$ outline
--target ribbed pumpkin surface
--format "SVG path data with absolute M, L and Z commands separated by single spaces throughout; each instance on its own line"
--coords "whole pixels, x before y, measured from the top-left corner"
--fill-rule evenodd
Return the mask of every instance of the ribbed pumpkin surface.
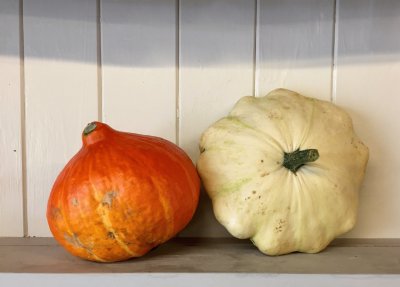
M 103 123 L 93 122 L 94 130 L 83 136 L 83 145 L 80 151 L 72 158 L 59 175 L 55 182 L 48 202 L 47 217 L 50 228 L 56 240 L 71 253 L 84 259 L 107 262 L 124 260 L 134 257 L 142 256 L 154 247 L 173 237 L 187 225 L 194 213 L 198 202 L 200 183 L 196 170 L 192 162 L 184 152 L 174 144 L 160 138 L 116 131 Z

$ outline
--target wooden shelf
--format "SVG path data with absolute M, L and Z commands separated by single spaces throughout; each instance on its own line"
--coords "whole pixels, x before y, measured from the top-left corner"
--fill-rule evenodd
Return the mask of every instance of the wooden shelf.
M 318 254 L 307 254 L 295 253 L 283 256 L 273 257 L 263 255 L 248 241 L 229 239 L 211 239 L 177 238 L 159 247 L 143 257 L 123 262 L 107 264 L 89 262 L 71 256 L 52 239 L 48 238 L 1 238 L 0 246 L 0 286 L 21 286 L 26 283 L 33 287 L 35 282 L 40 286 L 48 286 L 43 282 L 55 282 L 60 286 L 82 282 L 82 278 L 100 280 L 100 286 L 111 280 L 112 286 L 125 286 L 123 280 L 141 282 L 150 286 L 168 286 L 169 279 L 176 283 L 170 286 L 185 286 L 180 284 L 187 282 L 191 286 L 213 286 L 201 280 L 222 280 L 217 286 L 242 286 L 251 283 L 255 286 L 263 286 L 267 282 L 275 282 L 276 286 L 286 286 L 278 284 L 292 280 L 299 286 L 314 286 L 312 282 L 350 283 L 350 286 L 360 286 L 354 283 L 365 281 L 363 286 L 375 286 L 367 284 L 383 283 L 387 286 L 400 286 L 400 239 L 365 240 L 345 239 L 336 240 L 324 251 Z M 116 280 L 122 280 L 120 285 L 116 285 Z

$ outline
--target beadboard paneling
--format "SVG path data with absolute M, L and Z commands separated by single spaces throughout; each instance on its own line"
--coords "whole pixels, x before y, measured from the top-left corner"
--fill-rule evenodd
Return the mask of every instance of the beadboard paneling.
M 334 0 L 302 0 L 298 1 L 286 0 L 259 0 L 258 43 L 256 81 L 256 96 L 262 96 L 276 88 L 287 88 L 319 99 L 330 100 L 331 96 L 331 83 L 332 65 Z
M 396 142 L 400 137 L 399 105 L 400 83 L 400 40 L 398 30 L 400 26 L 400 3 L 395 0 L 301 0 L 297 1 L 259 0 L 170 0 L 128 1 L 106 0 L 1 0 L 0 8 L 0 236 L 23 236 L 23 182 L 26 181 L 28 236 L 50 236 L 45 217 L 47 198 L 57 174 L 81 145 L 80 134 L 85 125 L 92 120 L 101 119 L 120 130 L 157 135 L 179 143 L 196 162 L 199 153 L 198 144 L 201 133 L 216 120 L 225 115 L 240 97 L 254 94 L 260 97 L 275 87 L 289 88 L 320 99 L 332 100 L 350 112 L 357 132 L 370 149 L 370 159 L 365 182 L 361 192 L 359 221 L 356 227 L 347 237 L 400 237 L 399 189 L 400 155 Z M 203 192 L 196 218 L 180 236 L 230 236 L 215 220 L 209 200 Z M 25 48 L 24 73 L 20 75 L 19 45 Z M 24 21 L 24 42 L 19 44 L 20 20 Z M 22 142 L 26 142 L 26 163 L 22 161 Z M 24 4 L 23 18 L 19 19 L 19 2 Z M 26 166 L 26 178 L 22 178 L 22 166 Z
M 103 120 L 117 129 L 138 133 L 160 136 L 174 142 L 176 138 L 176 42 L 176 0 L 122 1 L 101 0 L 101 30 L 102 64 Z
M 198 144 L 201 133 L 210 125 L 218 119 L 226 115 L 240 97 L 253 94 L 253 62 L 255 10 L 254 1 L 240 0 L 209 0 L 201 1 L 192 0 L 188 1 L 181 1 L 180 12 L 180 72 L 179 79 L 180 127 L 179 132 L 180 144 L 188 153 L 195 162 L 199 155 Z M 199 209 L 193 222 L 183 235 L 198 236 L 228 236 L 225 230 L 215 221 L 209 200 L 203 192 L 200 202 Z
M 26 118 L 27 169 L 28 231 L 30 236 L 50 236 L 45 215 L 48 196 L 56 176 L 71 157 L 77 152 L 81 145 L 81 132 L 87 123 L 97 119 L 97 73 L 96 52 L 97 48 L 96 31 L 96 0 L 30 0 L 24 2 L 24 30 L 25 64 Z
M 400 19 L 400 2 L 395 0 L 353 0 L 351 1 L 338 1 L 338 40 L 336 81 L 336 103 L 348 110 L 353 118 L 355 128 L 359 135 L 370 149 L 370 160 L 368 165 L 365 183 L 361 192 L 359 221 L 356 227 L 348 236 L 353 237 L 381 237 L 396 238 L 400 237 L 400 211 L 399 207 L 400 197 L 400 155 L 398 144 L 400 137 L 400 104 L 399 100 L 400 90 L 400 39 L 399 35 Z
M 2 0 L 0 3 L 0 157 L 1 161 L 0 166 L 0 236 L 23 236 L 23 214 L 22 169 L 21 128 L 20 66 L 19 45 L 19 5 L 18 1 L 10 0 Z

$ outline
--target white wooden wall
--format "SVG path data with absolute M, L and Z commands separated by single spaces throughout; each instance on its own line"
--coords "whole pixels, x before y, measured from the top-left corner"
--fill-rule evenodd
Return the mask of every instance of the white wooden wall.
M 400 152 L 397 141 L 400 135 L 400 0 L 133 0 L 0 0 L 0 236 L 49 236 L 45 215 L 47 199 L 54 179 L 68 160 L 80 147 L 80 134 L 85 125 L 92 120 L 102 120 L 118 129 L 161 136 L 177 143 L 196 161 L 198 156 L 197 144 L 200 134 L 213 122 L 227 113 L 238 98 L 247 95 L 262 96 L 275 87 L 289 88 L 320 99 L 330 100 L 343 107 L 352 115 L 357 132 L 370 149 L 370 160 L 362 192 L 358 225 L 347 237 L 400 237 Z M 230 236 L 214 219 L 208 198 L 203 194 L 196 217 L 181 236 Z

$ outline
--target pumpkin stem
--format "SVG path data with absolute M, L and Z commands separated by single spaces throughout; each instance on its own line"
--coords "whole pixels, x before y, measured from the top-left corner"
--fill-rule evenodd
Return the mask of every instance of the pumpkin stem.
M 296 151 L 288 153 L 284 152 L 284 157 L 283 166 L 288 169 L 294 173 L 296 173 L 299 168 L 309 162 L 311 162 L 315 161 L 319 158 L 319 154 L 317 149 L 311 149 L 303 150 L 297 149 Z
M 88 135 L 95 130 L 97 126 L 95 122 L 91 122 L 93 123 L 89 123 L 85 128 L 83 132 L 83 133 L 86 137 Z

